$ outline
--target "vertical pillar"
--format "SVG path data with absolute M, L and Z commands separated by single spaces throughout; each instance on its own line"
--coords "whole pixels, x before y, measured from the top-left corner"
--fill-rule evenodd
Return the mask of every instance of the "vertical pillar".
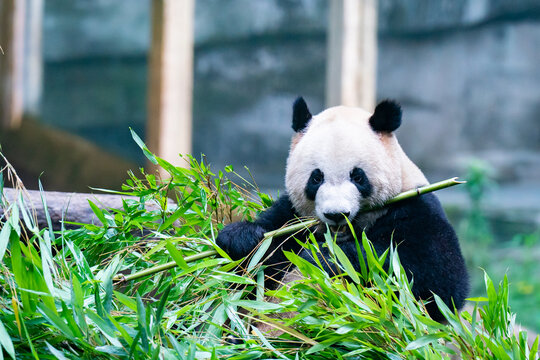
M 24 66 L 24 114 L 38 115 L 41 101 L 43 74 L 43 55 L 42 40 L 43 28 L 44 0 L 26 0 L 26 11 L 25 22 L 26 20 L 24 43 L 24 57 L 25 61 Z
M 19 126 L 21 122 L 23 114 L 23 74 L 24 52 L 24 31 L 25 9 L 25 1 L 15 0 L 2 0 L 0 3 L 0 45 L 1 49 L 0 54 L 0 126 L 12 128 Z
M 331 0 L 329 15 L 328 45 L 327 49 L 328 53 L 326 88 L 326 100 L 327 106 L 344 105 L 361 107 L 369 111 L 373 110 L 375 105 L 376 83 L 377 35 L 377 0 Z
M 194 0 L 152 0 L 152 24 L 151 49 L 149 63 L 147 142 L 151 151 L 156 152 L 159 156 L 176 165 L 181 166 L 186 165 L 177 154 L 191 153 L 192 139 L 192 98 L 193 76 L 193 46 Z

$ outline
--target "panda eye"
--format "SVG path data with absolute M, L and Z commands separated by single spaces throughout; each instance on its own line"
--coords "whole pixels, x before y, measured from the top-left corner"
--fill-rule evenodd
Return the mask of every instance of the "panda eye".
M 319 169 L 315 169 L 311 174 L 309 180 L 310 183 L 314 185 L 319 185 L 323 183 L 324 179 L 324 174 Z
M 363 170 L 355 167 L 350 173 L 350 177 L 351 181 L 357 184 L 361 184 L 365 182 L 366 178 L 367 178 Z
M 324 181 L 324 176 L 323 172 L 319 169 L 314 169 L 316 170 L 313 170 L 309 178 L 305 188 L 305 193 L 306 197 L 310 200 L 315 201 L 316 195 L 320 186 L 321 186 Z

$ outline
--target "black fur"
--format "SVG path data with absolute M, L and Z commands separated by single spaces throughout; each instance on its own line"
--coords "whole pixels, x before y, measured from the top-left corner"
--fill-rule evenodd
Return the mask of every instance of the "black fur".
M 237 260 L 248 255 L 262 239 L 265 232 L 277 229 L 296 217 L 292 204 L 287 196 L 281 196 L 271 207 L 259 215 L 255 222 L 240 222 L 227 225 L 219 234 L 217 240 L 218 245 L 227 252 L 233 260 Z
M 309 110 L 305 101 L 302 97 L 298 97 L 295 101 L 293 105 L 293 114 L 292 127 L 295 132 L 302 131 L 307 125 L 309 121 L 312 117 L 312 115 Z
M 305 194 L 308 199 L 314 201 L 316 196 L 316 194 L 320 186 L 323 184 L 324 180 L 324 175 L 320 169 L 315 169 L 311 174 L 306 185 L 305 190 Z
M 351 182 L 356 186 L 358 190 L 364 198 L 368 197 L 372 192 L 372 186 L 364 171 L 360 168 L 356 167 L 351 171 L 350 176 Z
M 434 292 L 451 308 L 454 304 L 458 309 L 462 307 L 469 290 L 469 282 L 465 265 L 455 233 L 448 221 L 437 198 L 432 194 L 426 194 L 421 196 L 392 205 L 386 214 L 380 218 L 366 231 L 368 238 L 372 241 L 377 252 L 381 253 L 389 247 L 392 238 L 394 244 L 398 245 L 397 250 L 402 264 L 409 277 L 414 279 L 413 290 L 416 297 L 425 300 L 431 299 Z M 217 239 L 217 244 L 235 259 L 248 255 L 262 238 L 263 232 L 277 229 L 296 216 L 290 200 L 285 194 L 274 205 L 260 215 L 254 223 L 245 222 L 229 225 L 222 230 Z M 290 265 L 281 250 L 297 251 L 304 258 L 313 262 L 312 253 L 302 249 L 293 238 L 287 240 L 275 238 L 267 254 L 274 253 L 266 260 L 267 268 L 266 273 L 275 280 L 269 287 L 274 287 Z M 360 269 L 356 247 L 354 241 L 346 241 L 338 244 L 358 270 Z M 435 303 L 431 301 L 427 306 L 428 311 L 434 319 L 440 321 L 444 320 Z M 319 256 L 328 257 L 327 249 L 320 245 L 322 252 Z M 316 234 L 317 241 L 324 241 L 321 234 Z M 354 231 L 359 235 L 364 230 L 359 228 Z M 329 268 L 325 271 L 332 273 L 335 269 Z M 320 262 L 327 265 L 329 260 Z
M 272 206 L 259 215 L 255 222 L 241 222 L 228 225 L 220 232 L 216 240 L 218 245 L 235 261 L 250 254 L 262 239 L 265 232 L 277 229 L 283 226 L 289 221 L 295 219 L 297 216 L 287 195 L 283 195 Z M 298 252 L 301 248 L 293 238 L 285 238 L 275 237 L 267 253 L 266 261 L 264 263 L 268 266 L 264 273 L 268 276 L 267 286 L 270 288 L 275 288 L 279 281 L 290 266 L 290 265 L 282 250 Z M 274 252 L 278 247 L 280 250 Z
M 374 131 L 381 132 L 386 132 L 390 133 L 396 130 L 401 124 L 402 113 L 400 105 L 394 101 L 390 100 L 384 100 L 376 106 L 375 110 L 373 114 L 369 120 L 371 126 Z

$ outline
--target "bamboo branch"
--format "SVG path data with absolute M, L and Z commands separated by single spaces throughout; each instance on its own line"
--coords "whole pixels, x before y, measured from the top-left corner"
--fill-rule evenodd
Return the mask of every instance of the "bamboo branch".
M 365 212 L 377 210 L 394 203 L 413 198 L 420 195 L 465 183 L 467 181 L 459 181 L 456 177 L 403 192 L 385 202 L 384 205 L 363 209 L 360 211 Z M 172 262 L 156 266 L 128 275 L 118 274 L 112 279 L 117 284 L 140 278 L 145 276 L 150 275 L 173 268 L 179 265 L 173 260 Z M 295 224 L 265 233 L 263 240 L 276 236 L 286 235 L 312 226 L 320 222 L 315 219 L 310 219 Z M 218 254 L 217 250 L 208 250 L 197 254 L 192 255 L 184 258 L 185 262 L 188 263 Z
M 140 278 L 149 275 L 176 267 L 178 264 L 174 261 L 172 261 L 167 263 L 149 268 L 129 275 L 117 274 L 113 279 L 114 282 L 121 283 Z M 267 239 L 271 237 L 286 235 L 309 227 L 318 223 L 318 220 L 310 219 L 285 227 L 265 233 L 263 239 Z M 197 254 L 191 255 L 184 258 L 184 262 L 188 263 L 218 254 L 217 250 L 208 250 Z
M 457 176 L 453 178 L 449 179 L 438 182 L 403 192 L 388 200 L 382 206 L 370 208 L 364 211 L 371 211 L 379 209 L 387 206 L 394 203 L 415 197 L 424 194 L 447 188 L 453 186 L 466 183 L 466 181 L 459 181 Z
M 113 276 L 113 281 L 122 283 L 159 272 L 167 270 L 178 266 L 176 262 L 172 261 L 161 265 L 155 266 L 129 275 L 117 274 L 114 278 Z M 203 252 L 185 257 L 184 260 L 187 263 L 202 259 L 208 257 L 219 254 L 214 250 L 208 250 Z

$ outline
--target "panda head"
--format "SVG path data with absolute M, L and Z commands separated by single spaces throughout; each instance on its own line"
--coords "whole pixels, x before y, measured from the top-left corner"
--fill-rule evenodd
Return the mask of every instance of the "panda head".
M 425 177 L 403 152 L 393 133 L 401 125 L 401 108 L 396 102 L 386 100 L 380 103 L 372 114 L 362 109 L 342 106 L 330 108 L 314 116 L 311 115 L 303 98 L 298 98 L 293 105 L 293 117 L 292 126 L 295 132 L 292 141 L 286 169 L 286 190 L 295 209 L 302 216 L 314 216 L 335 231 L 346 224 L 345 216 L 354 224 L 363 228 L 372 224 L 382 212 L 367 215 L 359 212 L 362 208 L 382 204 L 387 200 L 401 192 L 427 183 Z

